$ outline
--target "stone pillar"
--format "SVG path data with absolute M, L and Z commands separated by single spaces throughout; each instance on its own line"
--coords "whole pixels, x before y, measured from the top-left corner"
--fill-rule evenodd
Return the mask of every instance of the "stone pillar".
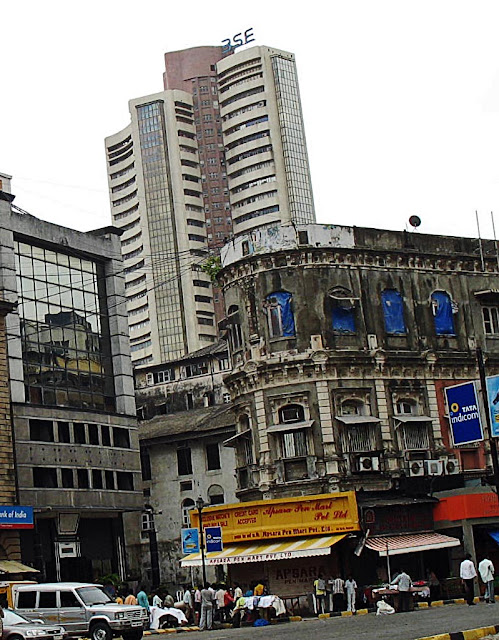
M 432 428 L 434 441 L 437 448 L 443 447 L 438 404 L 436 390 L 434 380 L 426 380 L 426 384 L 428 397 L 428 402 L 429 414 L 432 419 Z
M 470 553 L 475 567 L 478 567 L 477 557 L 476 553 L 473 529 L 473 525 L 467 520 L 462 520 L 463 538 L 463 548 L 465 554 Z M 480 596 L 479 589 L 478 577 L 474 584 L 474 596 Z
M 256 420 L 256 424 L 258 436 L 259 452 L 260 480 L 260 485 L 267 485 L 272 480 L 269 469 L 269 466 L 271 462 L 270 455 L 270 449 L 267 428 L 267 421 L 263 391 L 259 390 L 254 393 L 254 401 Z
M 383 379 L 378 379 L 374 380 L 375 386 L 376 401 L 378 409 L 378 416 L 381 420 L 380 424 L 382 443 L 383 448 L 386 453 L 390 453 L 394 450 L 392 434 L 390 426 L 390 419 L 388 411 L 388 406 L 385 388 L 385 384 Z M 397 460 L 395 456 L 391 457 L 385 457 L 388 472 L 391 471 L 397 470 Z
M 331 402 L 329 389 L 327 381 L 317 381 L 316 386 L 317 400 L 323 446 L 324 446 L 324 455 L 326 459 L 326 475 L 338 474 L 338 460 L 334 460 L 328 459 L 332 456 L 336 456 L 336 451 Z

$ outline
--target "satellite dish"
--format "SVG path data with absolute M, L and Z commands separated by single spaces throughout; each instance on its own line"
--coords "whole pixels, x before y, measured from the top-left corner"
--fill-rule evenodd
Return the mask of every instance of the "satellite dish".
M 409 223 L 412 227 L 416 228 L 420 226 L 421 225 L 421 221 L 420 217 L 416 215 L 412 215 L 409 219 Z

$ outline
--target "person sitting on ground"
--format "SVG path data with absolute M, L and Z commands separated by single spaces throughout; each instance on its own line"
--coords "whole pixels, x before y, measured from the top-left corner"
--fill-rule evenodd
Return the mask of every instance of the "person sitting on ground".
M 174 608 L 174 598 L 168 593 L 170 592 L 166 592 L 165 595 L 163 603 L 163 606 L 167 608 Z
M 138 603 L 137 599 L 131 590 L 129 590 L 124 602 L 125 605 L 137 605 Z
M 137 604 L 142 607 L 146 608 L 146 609 L 149 614 L 150 610 L 150 607 L 148 597 L 145 591 L 145 586 L 141 585 L 138 593 L 137 594 Z

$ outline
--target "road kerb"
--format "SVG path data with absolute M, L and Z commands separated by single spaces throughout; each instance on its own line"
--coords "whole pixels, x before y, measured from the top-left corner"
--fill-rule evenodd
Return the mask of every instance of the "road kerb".
M 472 629 L 459 632 L 447 633 L 439 634 L 417 639 L 420 640 L 478 640 L 487 636 L 496 634 L 499 630 L 499 624 L 494 626 L 490 626 Z

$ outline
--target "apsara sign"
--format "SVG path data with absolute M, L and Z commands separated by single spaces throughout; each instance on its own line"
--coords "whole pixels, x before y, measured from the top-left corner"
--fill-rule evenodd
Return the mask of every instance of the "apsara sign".
M 203 527 L 218 526 L 222 528 L 224 543 L 252 540 L 262 540 L 275 538 L 343 533 L 359 530 L 358 510 L 354 491 L 338 493 L 274 500 L 232 504 L 219 507 L 210 507 L 203 511 Z M 193 510 L 190 514 L 192 526 L 199 526 L 197 513 Z

